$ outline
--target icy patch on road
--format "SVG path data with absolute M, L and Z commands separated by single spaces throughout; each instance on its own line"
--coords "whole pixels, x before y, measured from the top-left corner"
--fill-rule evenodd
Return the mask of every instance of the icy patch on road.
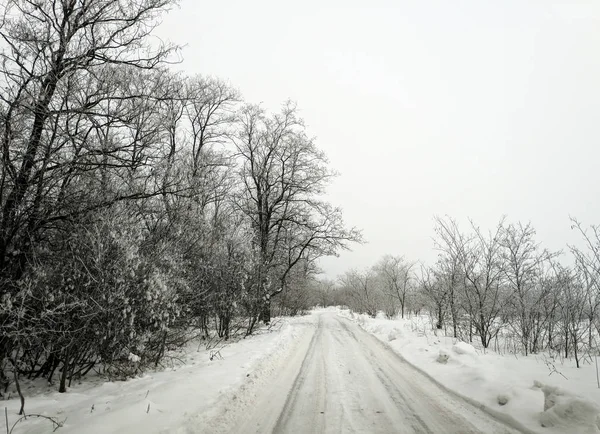
M 554 434 L 579 434 L 600 433 L 600 391 L 596 386 L 596 375 L 594 366 L 588 365 L 578 369 L 566 362 L 562 365 L 549 367 L 547 357 L 542 355 L 527 357 L 497 354 L 489 350 L 483 351 L 470 344 L 434 333 L 427 321 L 422 318 L 388 320 L 380 316 L 373 318 L 338 309 L 339 315 L 357 322 L 363 329 L 379 338 L 407 361 L 443 387 L 516 428 L 526 432 Z M 555 404 L 547 406 L 550 399 Z

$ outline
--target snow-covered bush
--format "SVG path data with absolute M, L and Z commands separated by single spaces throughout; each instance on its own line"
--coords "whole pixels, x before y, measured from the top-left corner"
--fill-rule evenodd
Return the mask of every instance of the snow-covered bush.
M 166 270 L 162 270 L 140 251 L 140 234 L 122 220 L 106 216 L 82 227 L 71 227 L 69 232 L 56 241 L 61 243 L 62 251 L 38 252 L 38 261 L 20 282 L 20 289 L 10 302 L 19 309 L 13 309 L 16 339 L 26 331 L 28 337 L 19 340 L 23 353 L 36 355 L 36 357 L 22 357 L 21 362 L 29 365 L 28 370 L 51 379 L 57 368 L 61 367 L 60 391 L 65 390 L 67 380 L 86 373 L 98 364 L 106 369 L 127 363 L 127 358 L 131 351 L 139 355 L 142 363 L 155 362 L 165 351 L 160 344 L 170 327 L 183 311 L 178 301 L 181 283 Z

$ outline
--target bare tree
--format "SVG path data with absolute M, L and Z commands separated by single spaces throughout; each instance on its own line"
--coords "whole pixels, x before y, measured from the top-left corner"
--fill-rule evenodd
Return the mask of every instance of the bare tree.
M 386 294 L 395 300 L 400 304 L 401 317 L 404 318 L 407 295 L 411 287 L 411 283 L 414 279 L 413 269 L 416 263 L 412 262 L 407 262 L 403 257 L 399 256 L 386 255 L 375 265 L 374 270 L 379 275 Z
M 3 86 L 0 126 L 2 157 L 0 180 L 0 270 L 4 276 L 21 276 L 29 251 L 42 227 L 57 218 L 65 218 L 63 208 L 51 213 L 52 208 L 43 206 L 50 187 L 65 191 L 65 179 L 57 179 L 54 173 L 59 172 L 68 179 L 76 179 L 78 174 L 94 169 L 93 160 L 81 160 L 82 146 L 71 137 L 86 140 L 124 113 L 108 115 L 106 107 L 133 96 L 119 91 L 114 78 L 122 74 L 116 67 L 150 70 L 167 60 L 174 48 L 161 46 L 151 50 L 145 40 L 156 24 L 156 16 L 170 7 L 171 0 L 89 0 L 85 1 L 57 0 L 42 2 L 12 0 L 5 3 L 1 12 L 0 36 L 5 47 L 0 54 L 1 60 L 0 80 Z M 114 154 L 124 149 L 100 147 L 97 155 L 109 157 L 110 161 L 99 159 L 97 165 L 114 163 Z M 80 125 L 81 118 L 91 119 L 89 125 Z M 122 200 L 127 197 L 121 194 L 111 200 Z M 87 91 L 80 92 L 84 85 Z
M 222 144 L 229 142 L 228 136 L 235 121 L 235 109 L 237 104 L 241 99 L 239 93 L 221 80 L 197 76 L 193 76 L 186 81 L 188 103 L 185 108 L 190 124 L 189 136 L 191 143 L 191 150 L 192 174 L 194 175 L 201 165 L 203 152 L 209 145 Z
M 520 339 L 525 355 L 537 351 L 540 333 L 543 329 L 546 318 L 542 317 L 540 305 L 548 293 L 541 283 L 544 264 L 553 257 L 548 251 L 540 249 L 539 245 L 534 241 L 535 231 L 530 224 L 524 225 L 520 224 L 515 225 L 511 224 L 504 228 L 501 238 L 501 242 L 503 250 L 502 257 L 504 264 L 503 270 L 506 277 L 506 285 L 511 293 L 509 302 L 516 316 L 510 323 L 514 331 Z
M 571 227 L 579 232 L 584 242 L 584 247 L 568 246 L 574 257 L 578 269 L 587 288 L 587 319 L 590 326 L 588 333 L 588 345 L 592 347 L 593 334 L 592 330 L 600 331 L 600 321 L 598 315 L 598 310 L 600 306 L 600 227 L 596 225 L 592 225 L 586 230 L 578 220 L 571 218 L 572 223 Z
M 580 367 L 581 354 L 583 349 L 582 346 L 585 342 L 588 328 L 591 325 L 586 321 L 587 317 L 587 292 L 589 288 L 577 269 L 572 269 L 561 265 L 555 262 L 553 265 L 554 276 L 553 281 L 559 296 L 559 311 L 560 315 L 558 323 L 563 338 L 562 343 L 565 358 L 569 357 L 570 350 L 575 358 L 577 368 Z
M 435 231 L 434 246 L 439 252 L 439 259 L 437 264 L 438 272 L 438 276 L 444 284 L 452 322 L 453 336 L 458 338 L 459 312 L 459 287 L 464 280 L 461 269 L 460 261 L 461 255 L 461 247 L 465 241 L 459 230 L 456 222 L 449 218 L 444 220 L 439 217 L 435 217 Z
M 339 248 L 346 248 L 348 241 L 360 241 L 360 233 L 354 229 L 347 230 L 344 226 L 340 210 L 319 199 L 334 174 L 328 169 L 326 157 L 306 134 L 302 120 L 298 117 L 295 105 L 287 102 L 280 113 L 269 117 L 260 107 L 248 106 L 241 111 L 239 118 L 239 129 L 234 138 L 240 170 L 239 174 L 242 184 L 238 206 L 250 219 L 255 235 L 255 245 L 258 263 L 255 272 L 255 283 L 248 332 L 250 333 L 259 317 L 268 322 L 270 318 L 270 299 L 283 291 L 290 271 L 301 261 L 313 262 L 319 256 L 334 255 Z
M 436 329 L 440 330 L 444 328 L 448 298 L 448 287 L 443 280 L 440 275 L 435 269 L 421 265 L 421 275 L 419 284 L 423 293 L 429 302 L 430 311 L 433 316 Z
M 491 341 L 497 334 L 502 326 L 498 321 L 503 305 L 503 269 L 504 265 L 501 259 L 501 249 L 500 238 L 503 226 L 503 219 L 497 226 L 494 232 L 490 232 L 486 237 L 471 221 L 474 232 L 474 236 L 471 242 L 463 246 L 462 255 L 462 261 L 465 280 L 465 295 L 472 317 L 473 324 L 484 348 L 488 348 Z
M 474 327 L 484 348 L 487 348 L 500 329 L 498 321 L 502 307 L 503 283 L 503 262 L 501 256 L 501 235 L 503 228 L 503 219 L 497 226 L 494 232 L 484 235 L 476 225 L 471 221 L 472 234 L 467 236 L 459 231 L 456 222 L 451 219 L 437 219 L 438 226 L 437 230 L 441 240 L 438 245 L 451 261 L 455 258 L 460 266 L 460 273 L 463 280 L 463 288 L 464 302 L 469 321 L 469 335 L 471 339 L 471 326 Z

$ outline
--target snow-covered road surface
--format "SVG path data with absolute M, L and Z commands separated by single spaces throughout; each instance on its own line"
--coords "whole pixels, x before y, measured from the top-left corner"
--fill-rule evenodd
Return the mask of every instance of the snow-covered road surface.
M 354 433 L 517 433 L 485 413 L 444 390 L 410 366 L 382 343 L 353 323 L 330 312 L 313 314 L 313 326 L 281 362 L 280 369 L 274 372 L 270 381 L 262 383 L 261 390 L 252 391 L 253 402 L 238 415 L 229 414 L 229 431 L 240 433 Z

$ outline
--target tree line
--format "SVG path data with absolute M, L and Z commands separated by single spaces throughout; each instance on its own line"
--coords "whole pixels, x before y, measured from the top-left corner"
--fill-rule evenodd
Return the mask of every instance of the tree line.
M 511 345 L 508 351 L 525 354 L 550 351 L 575 360 L 577 366 L 597 351 L 600 332 L 600 226 L 585 227 L 575 219 L 571 219 L 572 229 L 580 234 L 582 242 L 580 247 L 569 245 L 565 252 L 552 252 L 542 247 L 531 224 L 509 223 L 504 218 L 490 231 L 483 231 L 471 220 L 467 231 L 462 231 L 455 219 L 436 217 L 434 243 L 438 255 L 435 263 L 428 265 L 408 261 L 402 257 L 385 256 L 374 266 L 364 271 L 352 270 L 341 276 L 331 299 L 338 304 L 344 304 L 356 311 L 374 316 L 381 311 L 391 317 L 409 312 L 416 314 L 427 311 L 434 330 L 444 331 L 449 335 L 467 342 L 476 342 L 484 348 L 499 347 L 498 338 Z
M 64 392 L 72 380 L 97 369 L 115 376 L 161 363 L 169 349 L 182 344 L 193 331 L 226 339 L 233 333 L 251 334 L 259 321 L 270 321 L 272 299 L 284 313 L 286 301 L 315 274 L 317 260 L 362 239 L 359 231 L 344 224 L 341 211 L 322 197 L 333 174 L 326 157 L 307 131 L 294 103 L 286 102 L 275 114 L 243 100 L 239 92 L 220 79 L 174 72 L 171 63 L 177 59 L 178 47 L 150 39 L 159 18 L 176 3 L 170 0 L 9 0 L 0 7 L 0 84 L 0 363 L 0 378 L 5 385 L 22 377 L 45 378 Z

